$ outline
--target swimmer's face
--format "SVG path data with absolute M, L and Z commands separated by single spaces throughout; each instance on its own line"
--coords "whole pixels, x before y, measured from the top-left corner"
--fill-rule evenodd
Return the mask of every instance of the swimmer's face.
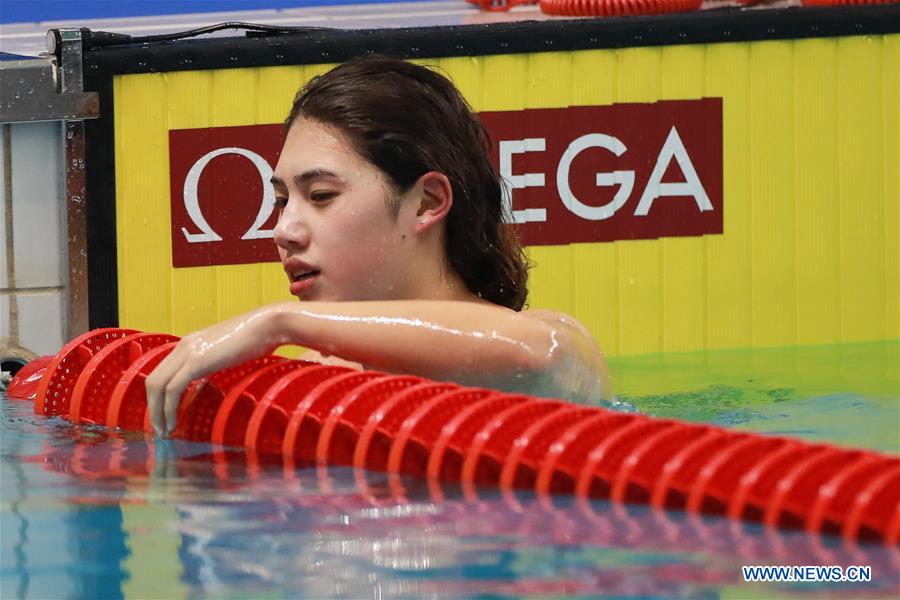
M 386 202 L 392 192 L 383 174 L 355 151 L 340 131 L 332 127 L 301 118 L 289 129 L 273 178 L 279 219 L 273 234 L 292 294 L 304 300 L 371 300 L 409 298 L 414 279 L 410 265 L 416 264 L 409 229 L 416 213 L 402 206 L 397 220 L 390 216 Z

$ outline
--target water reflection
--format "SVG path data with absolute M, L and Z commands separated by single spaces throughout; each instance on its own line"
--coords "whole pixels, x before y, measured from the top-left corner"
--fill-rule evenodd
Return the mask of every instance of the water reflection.
M 719 519 L 707 519 L 601 502 L 579 503 L 568 497 L 548 499 L 529 495 L 505 496 L 496 490 L 476 490 L 468 498 L 460 490 L 384 474 L 306 466 L 292 468 L 239 451 L 177 441 L 161 443 L 32 416 L 26 407 L 3 401 L 3 597 L 81 596 L 158 598 L 268 595 L 369 598 L 414 597 L 591 595 L 716 597 L 735 587 L 756 596 L 798 591 L 813 595 L 851 597 L 893 596 L 900 588 L 900 556 L 895 548 L 847 545 L 829 538 L 779 532 Z M 872 565 L 875 580 L 870 584 L 836 584 L 826 587 L 787 585 L 747 588 L 740 578 L 741 564 L 811 564 Z M 436 490 L 444 499 L 433 501 Z

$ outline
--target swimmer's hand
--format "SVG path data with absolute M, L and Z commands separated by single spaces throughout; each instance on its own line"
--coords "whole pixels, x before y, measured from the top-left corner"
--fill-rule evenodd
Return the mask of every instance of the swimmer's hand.
M 147 402 L 151 423 L 157 436 L 166 437 L 175 430 L 179 403 L 183 392 L 192 381 L 233 365 L 269 354 L 282 343 L 272 324 L 276 321 L 272 318 L 273 306 L 255 310 L 183 337 L 173 350 L 146 379 Z

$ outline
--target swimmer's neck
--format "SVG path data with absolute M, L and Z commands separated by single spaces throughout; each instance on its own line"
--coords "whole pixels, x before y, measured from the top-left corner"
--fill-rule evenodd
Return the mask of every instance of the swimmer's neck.
M 451 266 L 442 261 L 434 268 L 421 270 L 416 273 L 416 281 L 405 298 L 395 298 L 399 300 L 428 300 L 474 302 L 487 302 L 478 295 L 469 290 L 462 278 Z

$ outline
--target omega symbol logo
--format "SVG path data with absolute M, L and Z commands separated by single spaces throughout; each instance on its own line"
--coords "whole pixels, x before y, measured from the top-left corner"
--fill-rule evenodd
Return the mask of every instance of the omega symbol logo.
M 264 158 L 252 151 L 238 147 L 225 147 L 208 152 L 193 164 L 184 181 L 183 194 L 183 202 L 189 218 L 200 233 L 190 233 L 186 227 L 180 228 L 188 243 L 198 243 L 222 241 L 222 237 L 214 231 L 204 216 L 199 204 L 198 195 L 199 181 L 204 169 L 213 159 L 228 154 L 235 154 L 248 159 L 256 168 L 261 178 L 263 193 L 259 210 L 253 223 L 247 231 L 241 236 L 241 240 L 269 239 L 273 237 L 274 229 L 262 229 L 263 224 L 271 217 L 275 204 L 275 193 L 270 181 L 274 171 Z

